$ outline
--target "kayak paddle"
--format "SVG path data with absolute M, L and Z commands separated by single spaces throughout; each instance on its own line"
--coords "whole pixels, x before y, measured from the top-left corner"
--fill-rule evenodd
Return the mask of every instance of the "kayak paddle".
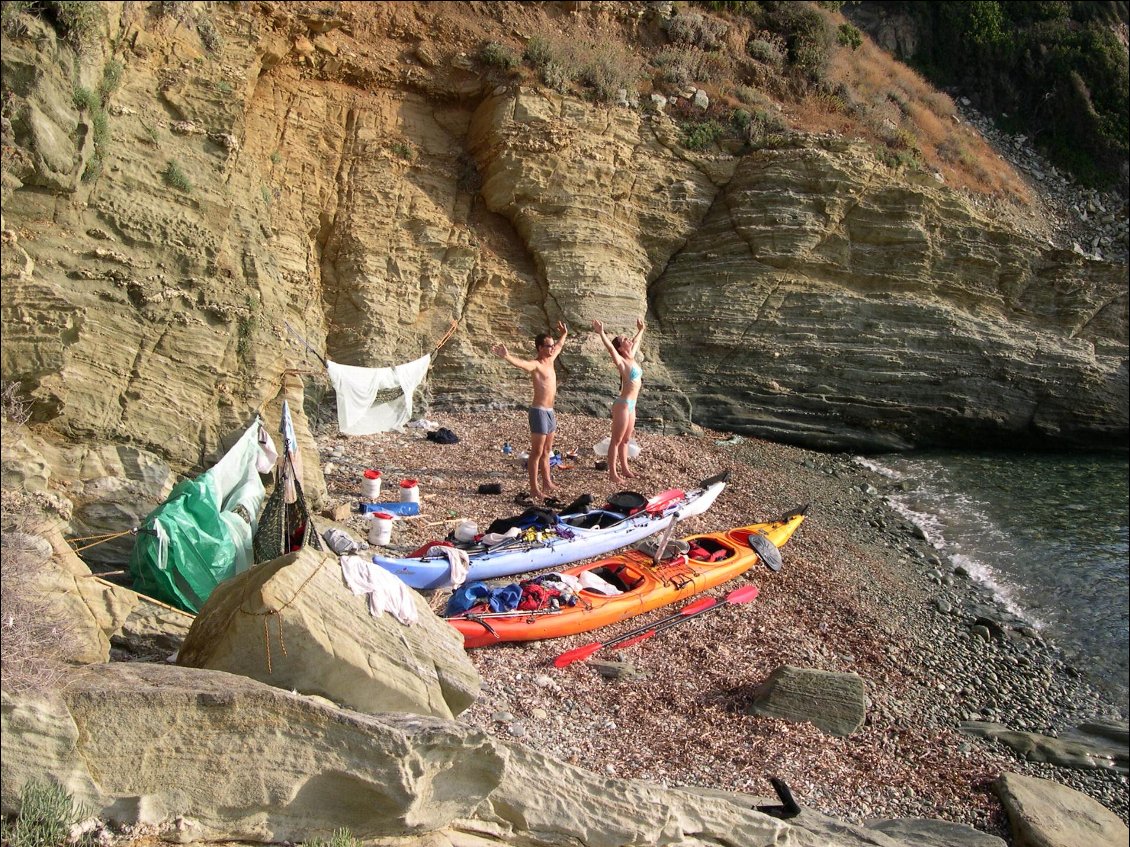
M 640 635 L 639 641 L 654 634 L 658 630 L 725 604 L 737 604 L 752 601 L 757 595 L 759 590 L 756 585 L 747 585 L 731 591 L 721 602 L 713 597 L 705 597 L 684 607 L 676 613 L 651 624 L 639 627 L 605 642 L 594 642 L 565 652 L 554 659 L 555 667 L 562 668 L 577 661 L 586 659 L 605 647 L 627 646 L 626 643 Z
M 617 637 L 604 642 L 593 642 L 565 652 L 556 657 L 553 662 L 555 667 L 562 668 L 577 661 L 585 659 L 594 654 L 603 648 L 616 645 L 656 625 L 650 624 L 639 627 Z M 678 612 L 660 621 L 667 620 L 685 615 L 692 615 L 717 605 L 718 601 L 713 597 L 704 597 L 684 607 Z
M 644 632 L 614 645 L 614 649 L 625 649 L 647 640 L 661 631 L 669 628 L 689 618 L 708 611 L 712 608 L 720 608 L 726 604 L 734 605 L 749 602 L 758 596 L 759 590 L 756 585 L 748 585 L 734 590 L 724 598 L 724 603 L 716 604 L 693 612 L 685 616 L 661 620 Z

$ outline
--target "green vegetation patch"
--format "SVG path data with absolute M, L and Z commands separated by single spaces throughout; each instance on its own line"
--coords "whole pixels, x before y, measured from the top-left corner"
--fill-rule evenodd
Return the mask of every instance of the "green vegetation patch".
M 1006 130 L 1025 133 L 1051 160 L 1085 184 L 1100 187 L 1117 184 L 1130 152 L 1130 56 L 1113 30 L 1125 24 L 1125 4 L 1091 2 L 945 2 L 903 4 L 916 20 L 920 41 L 913 63 L 937 87 L 956 86 L 970 95 L 984 113 L 1001 116 Z
M 189 193 L 192 189 L 192 185 L 186 174 L 175 160 L 170 160 L 165 169 L 160 173 L 164 181 L 169 186 L 185 193 Z
M 73 825 L 87 819 L 92 812 L 83 805 L 75 802 L 72 796 L 61 787 L 51 782 L 29 780 L 22 788 L 20 796 L 20 811 L 13 822 L 5 820 L 3 824 L 3 840 L 6 847 L 44 847 L 67 844 L 70 830 Z

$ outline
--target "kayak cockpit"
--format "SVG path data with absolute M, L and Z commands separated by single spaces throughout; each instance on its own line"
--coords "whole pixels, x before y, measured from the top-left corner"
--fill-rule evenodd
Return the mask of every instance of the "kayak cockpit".
M 591 530 L 598 530 L 607 528 L 623 522 L 627 516 L 621 513 L 602 509 L 595 509 L 590 512 L 572 515 L 563 516 L 559 519 L 561 523 L 573 528 Z
M 714 537 L 701 536 L 687 539 L 689 547 L 687 555 L 688 559 L 699 562 L 714 563 L 727 560 L 736 555 L 736 548 Z
M 600 565 L 584 571 L 580 574 L 580 581 L 583 587 L 581 593 L 605 596 L 616 594 L 628 593 L 639 587 L 644 581 L 644 574 L 626 564 L 614 563 Z

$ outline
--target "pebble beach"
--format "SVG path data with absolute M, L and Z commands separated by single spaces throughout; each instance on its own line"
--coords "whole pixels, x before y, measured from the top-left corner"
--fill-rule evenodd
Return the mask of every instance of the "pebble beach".
M 640 451 L 628 484 L 612 484 L 592 448 L 609 433 L 609 420 L 559 413 L 555 447 L 568 457 L 555 472 L 556 498 L 564 504 L 587 492 L 597 504 L 625 488 L 648 496 L 671 486 L 689 488 L 723 470 L 731 471 L 728 486 L 708 513 L 679 523 L 676 537 L 770 520 L 807 503 L 808 517 L 784 549 L 779 573 L 760 567 L 710 593 L 718 597 L 751 582 L 761 589 L 757 600 L 692 619 L 627 650 L 609 651 L 620 672 L 608 676 L 591 660 L 555 669 L 553 659 L 567 649 L 609 638 L 675 611 L 662 609 L 613 627 L 560 639 L 470 650 L 469 655 L 483 680 L 481 696 L 459 721 L 609 776 L 773 796 L 769 776 L 785 780 L 799 804 L 851 822 L 903 817 L 942 818 L 1009 839 L 1007 819 L 989 785 L 999 774 L 1013 772 L 1049 779 L 1082 791 L 1128 821 L 1127 777 L 1111 769 L 1080 769 L 1027 761 L 1005 745 L 962 733 L 962 721 L 980 721 L 1055 736 L 1091 719 L 1126 720 L 1126 704 L 1109 703 L 1057 649 L 1000 608 L 996 615 L 1012 637 L 987 637 L 974 626 L 994 606 L 991 596 L 959 572 L 951 572 L 914 526 L 888 508 L 881 495 L 890 482 L 846 455 L 828 454 L 703 429 L 687 435 L 635 434 Z M 484 530 L 495 518 L 519 515 L 529 482 L 519 456 L 529 443 L 522 409 L 430 415 L 460 438 L 457 444 L 439 444 L 425 438 L 425 427 L 348 439 L 329 431 L 317 440 L 331 503 L 357 505 L 364 470 L 381 470 L 385 498 L 394 500 L 399 479 L 417 480 L 421 515 L 395 521 L 388 550 L 405 554 L 452 532 L 458 520 L 471 520 Z M 753 691 L 782 665 L 860 675 L 869 701 L 864 726 L 845 738 L 829 736 L 809 723 L 793 723 L 749 713 Z M 368 519 L 352 512 L 342 523 L 360 540 L 368 536 Z M 447 603 L 449 591 L 424 594 L 438 614 Z M 494 484 L 502 493 L 481 495 L 478 488 Z

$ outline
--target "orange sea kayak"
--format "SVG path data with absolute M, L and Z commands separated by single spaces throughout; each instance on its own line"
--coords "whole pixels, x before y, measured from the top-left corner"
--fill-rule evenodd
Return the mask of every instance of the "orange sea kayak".
M 684 537 L 689 552 L 655 562 L 653 557 L 634 549 L 584 565 L 567 568 L 559 573 L 588 583 L 609 584 L 620 593 L 610 595 L 589 586 L 580 590 L 577 604 L 554 609 L 476 614 L 473 610 L 447 619 L 463 634 L 465 648 L 489 646 L 503 642 L 539 640 L 577 634 L 613 624 L 704 592 L 745 572 L 761 560 L 775 570 L 780 564 L 777 549 L 785 544 L 804 520 L 807 507 L 795 510 L 777 520 L 724 531 Z

